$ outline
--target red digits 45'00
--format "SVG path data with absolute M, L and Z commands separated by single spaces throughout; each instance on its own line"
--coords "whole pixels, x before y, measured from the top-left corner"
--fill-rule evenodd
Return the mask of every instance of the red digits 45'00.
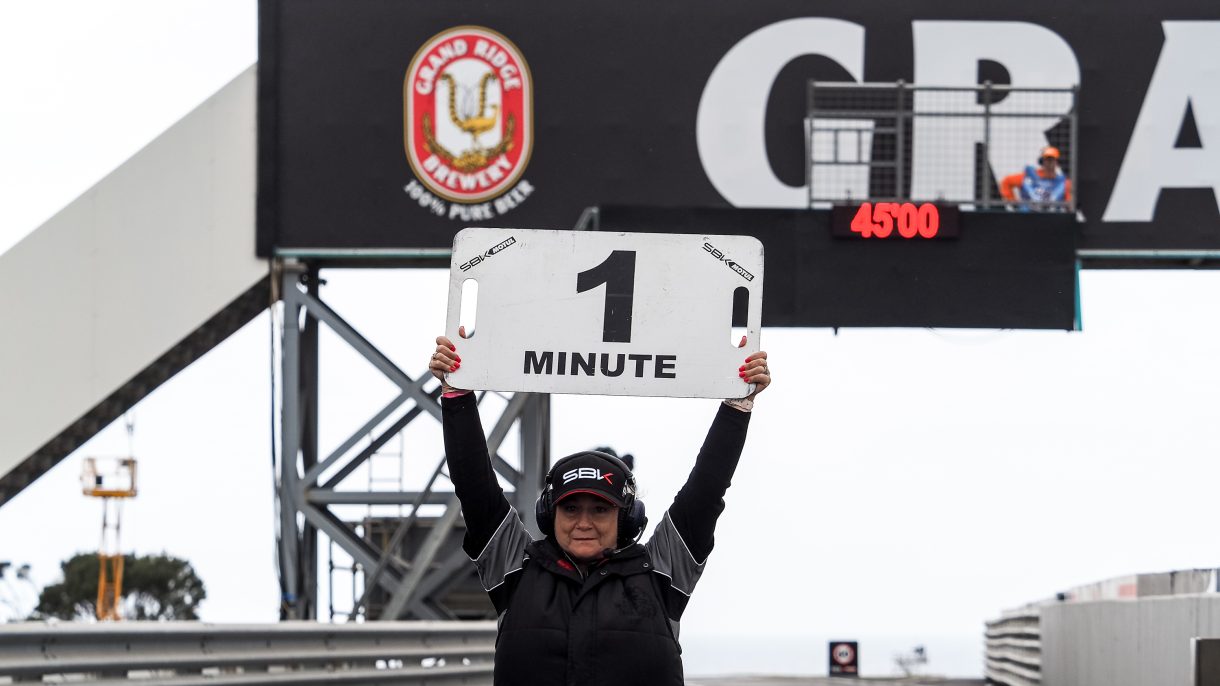
M 917 236 L 931 239 L 937 235 L 939 228 L 939 212 L 934 204 L 928 203 L 917 206 L 912 203 L 895 203 L 883 202 L 874 204 L 866 202 L 861 204 L 851 223 L 851 230 L 866 238 L 874 237 L 883 238 L 890 237 L 896 225 L 899 235 L 904 238 L 913 238 Z

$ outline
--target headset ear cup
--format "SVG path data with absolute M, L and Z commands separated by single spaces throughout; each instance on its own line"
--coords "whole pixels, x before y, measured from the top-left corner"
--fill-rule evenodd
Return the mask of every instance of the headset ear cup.
M 554 516 L 552 508 L 550 507 L 549 488 L 544 488 L 536 501 L 535 514 L 537 524 L 541 533 L 545 536 L 551 536 L 554 532 Z
M 620 531 L 619 535 L 620 541 L 627 542 L 633 542 L 637 540 L 642 533 L 647 524 L 647 520 L 644 503 L 639 500 L 634 500 L 631 506 L 623 515 L 620 521 Z

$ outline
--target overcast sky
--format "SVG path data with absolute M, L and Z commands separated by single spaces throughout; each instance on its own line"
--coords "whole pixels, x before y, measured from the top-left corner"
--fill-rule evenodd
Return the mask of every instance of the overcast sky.
M 717 548 L 684 620 L 683 641 L 690 673 L 759 672 L 824 673 L 828 638 L 859 639 L 865 673 L 892 674 L 891 653 L 925 643 L 934 672 L 980 675 L 983 620 L 1073 585 L 1131 573 L 1215 566 L 1214 520 L 1220 373 L 1220 278 L 1203 272 L 1085 272 L 1081 277 L 1084 332 L 1074 332 L 767 329 L 762 336 L 777 382 L 758 402 L 746 450 L 717 533 Z M 9 248 L 256 59 L 256 6 L 254 1 L 21 1 L 0 2 L 0 252 Z M 165 551 L 191 560 L 209 588 L 203 618 L 213 621 L 274 621 L 276 609 L 270 440 L 269 323 L 265 314 L 151 395 L 134 410 L 134 453 L 141 463 L 141 493 L 124 511 L 124 547 L 142 553 Z M 685 476 L 716 406 L 714 401 L 559 397 L 553 410 L 554 452 L 559 455 L 605 443 L 637 455 L 644 500 L 657 519 Z M 129 439 L 120 420 L 0 510 L 0 559 L 31 563 L 38 585 L 55 581 L 59 561 L 98 544 L 100 505 L 81 496 L 78 481 L 83 456 L 126 454 Z M 333 272 L 323 297 L 410 373 L 419 373 L 444 320 L 445 274 L 437 272 L 369 272 Z M 394 390 L 331 336 L 323 337 L 323 444 L 332 445 Z M 423 470 L 439 452 L 439 431 L 412 444 Z M 0 584 L 0 619 L 11 615 L 16 593 L 33 593 L 11 580 Z

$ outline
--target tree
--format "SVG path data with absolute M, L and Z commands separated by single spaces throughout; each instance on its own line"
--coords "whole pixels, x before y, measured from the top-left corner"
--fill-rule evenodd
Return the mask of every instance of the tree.
M 124 555 L 124 565 L 121 612 L 124 619 L 147 620 L 184 620 L 197 619 L 197 608 L 206 595 L 204 584 L 187 561 L 164 554 L 146 556 Z M 54 617 L 67 620 L 80 620 L 96 617 L 99 563 L 96 553 L 80 553 L 61 563 L 64 581 L 44 587 L 32 618 L 39 619 Z

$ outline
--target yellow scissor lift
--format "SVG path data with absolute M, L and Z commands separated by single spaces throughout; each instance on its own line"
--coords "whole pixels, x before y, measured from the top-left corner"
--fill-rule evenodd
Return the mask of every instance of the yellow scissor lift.
M 103 509 L 101 541 L 98 554 L 99 564 L 99 574 L 96 613 L 100 621 L 116 621 L 121 618 L 118 610 L 122 594 L 122 587 L 124 559 L 120 549 L 122 501 L 136 496 L 136 461 L 133 457 L 117 458 L 90 458 L 85 460 L 82 476 L 82 487 L 85 495 L 102 499 Z

